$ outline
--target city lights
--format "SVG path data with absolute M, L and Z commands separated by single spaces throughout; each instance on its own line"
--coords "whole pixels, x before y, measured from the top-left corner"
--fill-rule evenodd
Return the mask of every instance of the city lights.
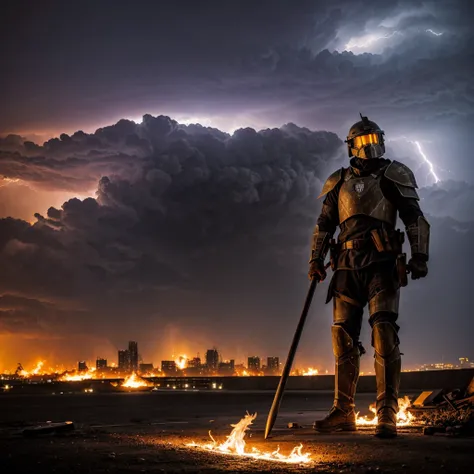
M 194 377 L 250 377 L 277 376 L 281 375 L 282 365 L 278 356 L 270 356 L 265 358 L 255 355 L 249 356 L 245 362 L 236 363 L 235 359 L 225 360 L 216 348 L 208 349 L 203 360 L 199 355 L 192 357 L 182 355 L 161 361 L 160 367 L 156 367 L 150 362 L 143 362 L 139 355 L 137 341 L 130 341 L 127 350 L 118 350 L 117 357 L 118 363 L 109 361 L 102 357 L 97 357 L 94 364 L 84 360 L 78 362 L 76 368 L 66 368 L 63 364 L 53 367 L 43 358 L 38 359 L 34 366 L 25 368 L 19 363 L 16 370 L 0 374 L 0 380 L 7 382 L 13 380 L 43 382 L 80 382 L 98 380 L 113 380 L 114 386 L 128 388 L 151 387 L 149 380 L 160 377 L 178 377 L 187 381 L 179 384 L 172 384 L 174 389 L 195 389 L 196 385 L 185 378 Z M 459 357 L 457 361 L 438 363 L 426 363 L 416 366 L 405 366 L 403 371 L 449 370 L 467 368 L 474 368 L 474 362 L 466 357 Z M 292 368 L 291 376 L 315 376 L 326 375 L 333 372 L 325 368 L 310 366 L 305 367 L 300 365 Z M 209 387 L 217 390 L 223 388 L 220 382 L 209 384 Z M 373 375 L 372 371 L 361 371 L 361 375 Z M 5 391 L 10 389 L 6 383 L 0 387 Z M 86 388 L 84 393 L 93 393 Z M 119 383 L 120 378 L 124 381 Z

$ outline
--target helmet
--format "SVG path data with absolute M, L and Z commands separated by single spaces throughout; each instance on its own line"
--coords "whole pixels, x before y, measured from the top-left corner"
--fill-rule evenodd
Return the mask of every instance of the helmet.
M 384 138 L 383 139 L 384 132 L 375 122 L 368 120 L 368 118 L 360 114 L 361 120 L 353 125 L 350 129 L 349 133 L 345 142 L 348 146 L 348 155 L 364 159 L 380 158 L 385 153 Z

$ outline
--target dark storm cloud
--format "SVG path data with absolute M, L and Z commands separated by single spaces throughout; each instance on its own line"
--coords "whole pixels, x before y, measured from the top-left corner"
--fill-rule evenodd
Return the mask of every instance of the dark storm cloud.
M 0 141 L 0 174 L 11 179 L 19 179 L 37 186 L 52 189 L 72 190 L 78 192 L 89 190 L 96 185 L 98 178 L 104 174 L 123 171 L 129 176 L 134 173 L 136 162 L 144 155 L 150 152 L 150 143 L 136 134 L 137 126 L 133 121 L 122 120 L 113 126 L 99 129 L 92 135 L 79 131 L 70 136 L 62 133 L 59 138 L 52 139 L 39 146 L 16 135 L 10 135 Z
M 206 2 L 198 9 L 191 3 L 144 4 L 139 8 L 123 2 L 120 7 L 103 2 L 85 7 L 57 4 L 52 10 L 30 6 L 21 26 L 26 32 L 16 43 L 3 42 L 9 74 L 0 90 L 4 94 L 6 107 L 0 119 L 0 130 L 30 129 L 41 122 L 43 130 L 67 121 L 70 125 L 97 124 L 112 117 L 154 112 L 226 116 L 248 113 L 259 123 L 277 125 L 290 121 L 320 129 L 344 131 L 360 108 L 376 115 L 392 130 L 405 132 L 416 124 L 416 130 L 426 133 L 438 126 L 460 127 L 466 117 L 472 121 L 472 89 L 469 85 L 473 62 L 470 26 L 473 14 L 470 2 L 435 1 L 429 2 L 398 1 L 394 2 L 340 0 L 333 2 Z M 383 56 L 338 54 L 351 39 L 372 35 L 390 34 L 395 31 L 400 32 L 393 41 L 381 41 L 386 47 Z M 24 65 L 33 66 L 36 75 L 25 83 L 16 81 L 14 77 L 25 76 Z M 15 24 L 15 7 L 10 7 L 3 16 L 10 26 Z M 443 35 L 438 37 L 425 31 L 437 27 Z M 6 27 L 3 32 L 10 37 L 13 33 Z M 68 22 L 63 21 L 66 7 Z
M 206 181 L 209 174 L 215 168 L 227 166 L 229 170 L 234 163 L 248 155 L 263 167 L 271 159 L 271 154 L 291 153 L 301 159 L 300 152 L 311 161 L 305 164 L 317 168 L 329 159 L 326 152 L 320 155 L 327 143 L 331 153 L 341 142 L 335 134 L 314 132 L 288 124 L 281 129 L 265 130 L 257 133 L 252 129 L 240 129 L 232 136 L 218 130 L 198 125 L 181 125 L 165 116 L 155 120 L 152 116 L 145 116 L 143 124 L 138 125 L 132 121 L 121 120 L 117 124 L 99 129 L 93 134 L 78 132 L 70 136 L 63 133 L 59 139 L 53 139 L 40 146 L 24 141 L 20 137 L 12 135 L 0 140 L 0 174 L 11 180 L 17 179 L 36 186 L 51 189 L 72 190 L 78 192 L 91 189 L 101 176 L 111 174 L 131 180 L 145 179 L 145 183 L 171 180 L 170 176 L 178 175 L 184 167 L 186 174 L 181 180 L 191 182 L 199 178 Z M 232 171 L 226 171 L 228 179 L 232 180 Z M 160 169 L 153 168 L 158 160 Z M 283 167 L 286 158 L 280 158 Z M 265 191 L 264 200 L 270 191 Z
M 118 160 L 113 172 L 99 179 L 96 199 L 70 199 L 60 209 L 52 208 L 32 226 L 15 219 L 1 219 L 0 290 L 7 297 L 28 298 L 28 304 L 13 308 L 14 299 L 2 311 L 4 332 L 20 331 L 31 322 L 32 327 L 42 326 L 45 312 L 34 308 L 34 300 L 50 304 L 47 314 L 62 314 L 46 324 L 57 334 L 91 333 L 117 341 L 128 333 L 149 344 L 151 336 L 170 321 L 180 329 L 185 339 L 192 340 L 194 334 L 205 334 L 213 345 L 220 342 L 230 353 L 243 345 L 246 350 L 283 354 L 288 341 L 282 335 L 292 330 L 305 287 L 309 242 L 320 204 L 315 198 L 326 176 L 341 164 L 344 149 L 339 138 L 329 132 L 314 132 L 293 125 L 257 132 L 252 129 L 240 129 L 233 136 L 199 126 L 182 126 L 168 118 L 147 116 L 142 124 L 133 128 L 145 152 Z M 443 314 L 452 304 L 460 314 L 465 314 L 468 303 L 467 293 L 457 294 L 456 287 L 463 287 L 470 266 L 465 257 L 474 233 L 472 219 L 455 220 L 450 217 L 453 207 L 438 205 L 433 195 L 441 192 L 444 201 L 467 207 L 472 197 L 472 186 L 453 183 L 420 190 L 427 211 L 440 217 L 433 220 L 432 276 L 423 284 L 411 285 L 400 323 L 411 331 L 430 320 L 434 333 L 441 327 L 446 335 Z M 121 122 L 93 135 L 101 137 L 101 145 L 121 147 L 127 140 L 129 128 Z M 330 308 L 323 305 L 324 285 L 316 299 L 318 318 L 312 322 L 310 330 L 329 334 Z M 429 295 L 444 285 L 441 270 L 448 263 L 458 268 L 456 274 L 443 289 L 443 301 L 426 304 Z M 462 317 L 449 333 L 459 339 L 458 349 L 469 350 L 462 339 L 466 321 Z M 432 347 L 417 349 L 410 359 L 432 357 Z M 331 352 L 327 341 L 320 346 L 318 357 Z M 133 173 L 127 174 L 123 164 L 134 160 Z M 88 156 L 95 156 L 84 146 L 76 151 Z M 413 315 L 433 311 L 411 323 Z M 412 347 L 411 332 L 405 336 Z M 70 173 L 66 165 L 60 172 Z
M 269 129 L 258 132 L 250 128 L 238 130 L 233 136 L 197 125 L 183 126 L 168 118 L 146 116 L 142 125 L 119 123 L 84 139 L 80 148 L 63 139 L 55 143 L 54 153 L 48 144 L 35 150 L 35 154 L 55 153 L 55 175 L 44 175 L 48 187 L 63 186 L 65 176 L 85 177 L 94 166 L 98 148 L 125 149 L 131 125 L 137 136 L 131 142 L 141 144 L 142 156 L 122 154 L 116 162 L 111 161 L 110 173 L 99 180 L 96 199 L 70 199 L 60 209 L 52 208 L 32 226 L 20 220 L 4 219 L 0 221 L 2 239 L 0 256 L 1 292 L 49 301 L 54 305 L 69 304 L 72 315 L 55 322 L 57 332 L 84 329 L 93 324 L 95 333 L 112 335 L 127 327 L 126 313 L 139 311 L 144 322 L 157 311 L 154 324 L 165 324 L 175 312 L 174 321 L 185 326 L 200 320 L 202 324 L 218 321 L 224 311 L 231 319 L 227 326 L 240 326 L 262 308 L 271 280 L 262 284 L 262 294 L 254 297 L 252 288 L 266 276 L 266 265 L 283 274 L 272 282 L 284 286 L 284 273 L 290 269 L 294 272 L 294 259 L 307 261 L 307 247 L 317 205 L 314 198 L 329 170 L 342 161 L 342 141 L 330 132 L 314 132 L 289 124 L 279 129 Z M 75 152 L 87 157 L 79 166 L 70 166 L 71 160 L 62 156 L 61 146 L 65 156 Z M 50 159 L 8 154 L 12 159 L 32 161 L 32 168 Z M 235 290 L 247 298 L 229 305 L 236 294 Z M 31 175 L 15 175 L 22 179 L 29 180 Z M 275 303 L 270 300 L 269 307 L 273 311 Z M 208 316 L 198 320 L 204 310 Z M 74 319 L 78 311 L 82 311 L 80 318 Z
M 34 334 L 43 330 L 44 323 L 48 321 L 48 306 L 36 300 L 9 295 L 4 295 L 0 297 L 0 334 L 10 333 L 23 334 Z
M 465 182 L 447 181 L 420 190 L 420 195 L 429 213 L 435 216 L 450 216 L 455 220 L 461 222 L 472 222 L 474 219 L 474 186 Z M 460 225 L 460 230 L 466 226 Z

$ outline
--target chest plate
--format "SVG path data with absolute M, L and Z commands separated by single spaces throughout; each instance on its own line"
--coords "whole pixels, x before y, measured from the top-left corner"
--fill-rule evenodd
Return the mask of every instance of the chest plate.
M 397 212 L 395 207 L 384 196 L 380 184 L 382 176 L 371 175 L 364 177 L 359 177 L 349 174 L 345 178 L 341 186 L 338 199 L 339 224 L 356 215 L 366 215 L 390 224 L 395 228 Z

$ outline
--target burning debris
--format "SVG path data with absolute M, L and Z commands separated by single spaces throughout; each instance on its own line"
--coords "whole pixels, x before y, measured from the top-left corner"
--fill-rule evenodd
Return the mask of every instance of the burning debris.
M 153 387 L 153 383 L 147 381 L 140 377 L 134 372 L 132 374 L 125 378 L 124 382 L 121 385 L 122 388 L 131 388 L 135 389 L 149 387 Z
M 474 435 L 474 378 L 467 388 L 449 391 L 442 389 L 422 392 L 412 404 L 408 397 L 399 400 L 399 411 L 397 415 L 397 425 L 402 427 L 411 426 L 423 427 L 423 431 L 425 435 L 444 434 L 470 436 Z M 358 426 L 377 426 L 375 403 L 368 408 L 374 413 L 373 418 L 357 416 L 356 422 Z
M 190 447 L 197 447 L 211 452 L 237 456 L 249 457 L 255 459 L 288 463 L 297 464 L 304 464 L 311 463 L 312 461 L 309 453 L 302 453 L 303 445 L 301 444 L 293 448 L 289 455 L 284 455 L 279 452 L 279 446 L 274 452 L 267 452 L 261 451 L 255 447 L 250 450 L 246 450 L 245 435 L 257 415 L 256 413 L 252 415 L 248 413 L 236 424 L 230 425 L 234 428 L 228 437 L 225 442 L 219 443 L 215 440 L 209 431 L 211 442 L 205 444 L 201 444 L 193 442 L 186 445 Z
M 409 411 L 411 404 L 409 397 L 405 396 L 406 397 L 398 399 L 399 409 L 397 416 L 397 426 L 404 426 L 415 425 L 420 424 L 413 414 Z M 375 415 L 371 418 L 366 417 L 360 417 L 358 413 L 357 414 L 356 424 L 359 426 L 376 426 L 378 421 L 378 416 L 377 418 L 375 404 L 371 404 L 369 407 L 370 411 Z
M 43 371 L 43 367 L 45 362 L 40 360 L 36 365 L 35 368 L 30 371 L 25 370 L 20 363 L 15 373 L 20 377 L 26 378 L 37 375 L 42 375 L 46 372 Z
M 57 380 L 65 382 L 78 381 L 88 380 L 96 378 L 96 367 L 92 367 L 87 370 L 88 371 L 71 373 L 66 373 Z

